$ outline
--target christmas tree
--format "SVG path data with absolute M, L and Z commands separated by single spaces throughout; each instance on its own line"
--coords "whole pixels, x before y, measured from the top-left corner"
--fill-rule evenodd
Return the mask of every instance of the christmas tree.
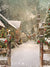
M 45 35 L 46 33 L 45 37 L 49 38 L 50 36 L 50 7 L 48 10 L 46 21 L 45 25 L 46 23 L 46 27 L 44 28 L 46 28 Z
M 47 13 L 47 15 L 45 21 L 45 25 L 44 29 L 45 33 L 44 32 L 45 39 L 43 39 L 42 42 L 46 45 L 50 46 L 50 8 L 49 6 Z M 38 40 L 37 43 L 40 43 L 42 41 L 40 40 Z
M 45 25 L 45 38 L 47 38 L 48 44 L 49 46 L 50 44 L 49 40 L 50 38 L 50 6 L 48 9 L 46 20 L 45 23 L 46 27 Z

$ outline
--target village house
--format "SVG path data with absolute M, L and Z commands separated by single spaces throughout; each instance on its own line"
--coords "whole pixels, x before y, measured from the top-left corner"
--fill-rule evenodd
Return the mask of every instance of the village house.
M 3 29 L 10 30 L 11 34 L 12 34 L 12 36 L 19 40 L 20 34 L 20 27 L 21 21 L 8 20 L 1 14 L 0 15 L 0 29 L 5 28 Z

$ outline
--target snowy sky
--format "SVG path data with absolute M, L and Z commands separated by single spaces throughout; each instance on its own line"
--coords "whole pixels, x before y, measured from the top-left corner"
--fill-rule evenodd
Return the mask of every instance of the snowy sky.
M 38 5 L 42 11 L 43 9 L 48 7 L 48 2 L 49 4 L 50 0 L 3 0 L 6 4 L 6 1 L 9 6 L 10 13 L 12 17 L 20 20 L 23 20 L 25 17 L 25 19 L 30 18 L 29 15 L 33 16 L 33 18 L 35 14 L 36 16 L 36 12 L 37 10 L 35 9 L 38 9 Z M 20 18 L 21 19 L 19 19 L 19 18 Z

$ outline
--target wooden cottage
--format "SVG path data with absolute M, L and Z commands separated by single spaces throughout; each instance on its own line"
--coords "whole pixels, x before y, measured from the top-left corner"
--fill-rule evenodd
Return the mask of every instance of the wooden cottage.
M 17 37 L 15 38 L 19 40 L 20 34 L 20 27 L 21 21 L 8 20 L 2 15 L 0 13 L 0 29 L 3 28 L 7 29 L 8 31 L 9 29 L 12 35 L 14 37 L 12 38 Z M 17 33 L 17 31 L 18 31 L 18 32 Z

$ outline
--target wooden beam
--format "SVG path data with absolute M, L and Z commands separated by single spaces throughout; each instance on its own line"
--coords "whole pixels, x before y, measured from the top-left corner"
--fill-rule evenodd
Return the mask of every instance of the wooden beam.
M 9 67 L 10 65 L 11 67 L 11 42 L 9 42 L 8 45 L 8 53 L 7 57 L 9 57 L 7 59 Z
M 43 67 L 43 43 L 40 43 L 40 67 Z

